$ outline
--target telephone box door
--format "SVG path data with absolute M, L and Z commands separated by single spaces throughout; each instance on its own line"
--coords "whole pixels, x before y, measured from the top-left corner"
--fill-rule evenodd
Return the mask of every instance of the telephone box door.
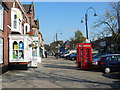
M 83 46 L 83 57 L 81 65 L 81 68 L 86 69 L 91 69 L 92 65 L 92 49 L 91 44 L 87 43 L 86 42 Z

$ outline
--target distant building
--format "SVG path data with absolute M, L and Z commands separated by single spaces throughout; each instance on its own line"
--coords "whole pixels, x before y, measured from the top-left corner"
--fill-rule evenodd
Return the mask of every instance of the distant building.
M 92 44 L 92 46 L 94 50 L 98 50 L 100 53 L 115 53 L 115 48 L 116 48 L 116 53 L 120 53 L 120 42 L 119 41 L 116 43 L 116 47 L 113 40 L 114 40 L 113 37 L 106 37 L 98 40 L 99 40 L 91 41 Z M 118 39 L 118 40 L 120 40 Z M 119 37 L 120 38 L 120 37 Z

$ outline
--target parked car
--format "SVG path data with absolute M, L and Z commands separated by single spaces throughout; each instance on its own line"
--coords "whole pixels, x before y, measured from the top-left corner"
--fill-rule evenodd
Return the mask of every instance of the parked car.
M 74 53 L 70 55 L 70 60 L 76 60 L 77 58 L 77 53 Z
M 76 60 L 77 58 L 77 53 L 72 53 L 65 58 L 71 60 Z
M 64 58 L 64 55 L 69 53 L 70 52 L 65 52 L 61 54 L 60 57 L 63 58 Z
M 94 54 L 92 58 L 92 67 L 94 68 L 98 68 L 98 59 L 99 61 L 101 56 L 102 57 L 104 55 L 108 55 L 108 53 L 96 53 L 98 54 Z
M 65 58 L 71 54 L 72 53 L 76 53 L 76 50 L 72 50 L 67 53 L 63 55 L 65 56 L 62 56 Z
M 120 54 L 109 54 L 111 55 L 102 56 L 98 62 L 98 65 L 101 70 L 106 73 L 110 73 L 112 71 L 120 71 Z

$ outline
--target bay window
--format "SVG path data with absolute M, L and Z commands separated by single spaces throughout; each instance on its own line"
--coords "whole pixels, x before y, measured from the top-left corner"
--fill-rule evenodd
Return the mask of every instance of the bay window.
M 24 59 L 24 44 L 21 40 L 19 43 L 16 41 L 14 41 L 13 44 L 13 56 L 12 54 L 13 58 L 14 59 Z
M 22 15 L 21 11 L 17 8 L 11 8 L 11 23 L 12 31 L 18 32 L 22 34 Z

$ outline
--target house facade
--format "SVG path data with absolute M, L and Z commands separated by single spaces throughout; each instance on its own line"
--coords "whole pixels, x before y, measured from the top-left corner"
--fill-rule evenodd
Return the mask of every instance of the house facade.
M 1 71 L 0 69 L 1 72 L 0 73 L 2 73 L 8 70 L 8 62 L 9 58 L 8 54 L 9 48 L 8 49 L 9 45 L 8 47 L 9 38 L 8 40 L 9 31 L 10 31 L 8 27 L 7 26 L 9 23 L 9 19 L 8 21 L 9 15 L 9 9 L 6 5 L 5 3 L 1 2 L 0 3 L 0 67 Z
M 91 42 L 92 46 L 94 50 L 98 50 L 100 54 L 101 53 L 114 53 L 112 54 L 116 53 L 120 54 L 120 44 L 119 40 L 116 44 L 116 47 L 114 41 L 114 37 L 110 36 L 111 37 L 107 37 L 97 40 Z M 120 37 L 118 37 L 118 41 L 119 39 Z M 116 48 L 116 52 L 115 50 Z
M 35 17 L 34 10 L 34 4 L 32 3 L 30 4 L 24 4 L 23 6 L 25 9 L 28 16 L 30 20 L 31 27 L 31 31 L 32 31 L 34 35 L 33 36 L 34 42 L 37 46 L 36 50 L 35 48 L 34 51 L 33 56 L 36 56 L 37 57 L 37 61 L 40 62 L 41 62 L 41 58 L 44 53 L 43 40 L 42 35 L 39 30 L 40 29 L 39 26 L 39 20 L 38 19 L 36 20 L 33 18 Z
M 39 22 L 38 20 L 34 20 L 34 5 L 32 4 L 33 7 L 31 8 L 33 13 L 26 12 L 26 8 L 18 1 L 20 0 L 15 0 L 12 2 L 0 2 L 0 68 L 2 72 L 0 72 L 0 73 L 4 73 L 6 71 L 10 69 L 28 69 L 28 67 L 37 67 L 37 63 L 40 62 L 41 62 L 41 57 L 42 53 L 40 53 L 40 48 L 41 48 L 43 44 L 43 40 L 42 35 L 39 31 Z M 37 56 L 37 57 L 35 56 L 36 54 Z
M 19 1 L 16 1 L 12 2 L 6 2 L 7 5 L 10 9 L 10 13 L 9 13 L 11 21 L 10 19 L 10 25 L 7 26 L 10 28 L 9 39 L 9 69 L 27 69 L 27 68 L 30 63 L 32 59 L 32 48 L 28 46 L 30 45 L 28 44 L 31 44 L 33 40 L 32 37 L 31 37 L 25 34 L 28 32 L 30 32 L 30 21 L 24 9 Z M 26 54 L 29 52 L 29 55 Z

